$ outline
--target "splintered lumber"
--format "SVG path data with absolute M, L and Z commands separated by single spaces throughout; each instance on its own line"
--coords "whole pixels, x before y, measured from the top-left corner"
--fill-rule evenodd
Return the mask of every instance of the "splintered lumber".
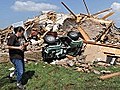
M 108 9 L 103 10 L 94 14 L 91 15 L 94 16 L 95 16 L 102 13 L 107 12 L 107 11 L 112 10 L 112 8 L 108 8 Z
M 106 47 L 119 49 L 120 51 L 120 47 L 118 45 L 108 44 L 102 44 L 98 42 L 88 41 L 84 41 L 86 40 L 82 41 L 87 44 L 100 46 Z
M 110 23 L 103 33 L 101 33 L 103 34 L 99 36 L 96 40 L 96 41 L 100 40 L 103 41 L 103 40 L 109 31 L 113 23 Z
M 106 55 L 116 57 L 120 57 L 120 55 L 114 54 L 115 53 L 105 52 L 103 53 L 106 54 Z
M 42 40 L 48 32 L 51 32 L 49 30 L 45 32 L 41 37 Z
M 108 33 L 109 32 L 112 25 L 112 23 L 110 23 L 106 30 L 101 37 L 101 41 L 103 41 L 105 37 Z
M 103 80 L 111 78 L 116 76 L 120 76 L 120 72 L 118 72 L 114 73 L 105 75 L 99 77 L 99 79 Z
M 24 29 L 27 31 L 28 29 L 33 27 L 34 25 L 34 23 L 31 23 L 33 24 L 28 26 Z
M 83 36 L 84 40 L 87 40 L 85 41 L 90 40 L 90 38 L 86 32 L 79 26 L 77 27 L 82 36 Z
M 74 59 L 74 57 L 70 55 L 66 55 L 66 57 L 70 60 Z
M 111 12 L 106 15 L 101 18 L 104 19 L 104 20 L 110 16 L 111 16 L 116 12 Z
M 92 21 L 101 23 L 102 24 L 109 24 L 113 21 L 108 20 L 110 21 L 101 19 L 91 18 L 87 18 L 88 20 L 92 20 Z
M 2 35 L 8 33 L 12 32 L 14 30 L 8 29 L 3 29 L 5 30 L 1 30 L 1 33 Z

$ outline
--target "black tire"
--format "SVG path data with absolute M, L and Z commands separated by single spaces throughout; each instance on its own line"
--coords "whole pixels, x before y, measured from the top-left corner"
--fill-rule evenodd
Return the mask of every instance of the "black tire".
M 73 40 L 78 40 L 80 36 L 80 33 L 75 31 L 71 31 L 69 32 L 68 32 L 67 36 L 71 38 Z
M 55 44 L 56 40 L 56 38 L 54 36 L 50 35 L 46 35 L 44 38 L 45 43 L 49 44 L 50 45 Z

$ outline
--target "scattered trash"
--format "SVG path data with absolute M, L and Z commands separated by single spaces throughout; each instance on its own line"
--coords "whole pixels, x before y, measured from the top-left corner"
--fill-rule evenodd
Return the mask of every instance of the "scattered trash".
M 9 69 L 8 70 L 12 71 L 16 69 L 13 67 Z

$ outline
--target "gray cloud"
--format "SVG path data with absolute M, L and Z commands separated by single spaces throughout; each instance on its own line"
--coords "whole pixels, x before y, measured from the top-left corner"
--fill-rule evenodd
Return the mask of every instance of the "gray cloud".
M 38 3 L 31 1 L 16 1 L 13 6 L 11 6 L 12 9 L 16 11 L 33 11 L 37 12 L 45 10 L 55 10 L 55 11 L 59 9 L 59 7 L 58 7 L 55 5 L 54 5 L 47 3 Z

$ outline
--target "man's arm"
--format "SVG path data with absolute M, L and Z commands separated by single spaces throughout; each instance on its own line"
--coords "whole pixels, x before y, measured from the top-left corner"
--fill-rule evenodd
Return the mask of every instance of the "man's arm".
M 8 46 L 8 45 L 4 48 L 9 49 L 16 49 L 23 50 L 24 49 L 24 45 L 20 46 Z
M 12 46 L 8 45 L 4 48 L 9 49 L 15 49 L 24 50 L 25 47 L 28 46 L 29 43 L 27 42 L 28 43 L 24 43 L 24 45 L 18 46 Z

